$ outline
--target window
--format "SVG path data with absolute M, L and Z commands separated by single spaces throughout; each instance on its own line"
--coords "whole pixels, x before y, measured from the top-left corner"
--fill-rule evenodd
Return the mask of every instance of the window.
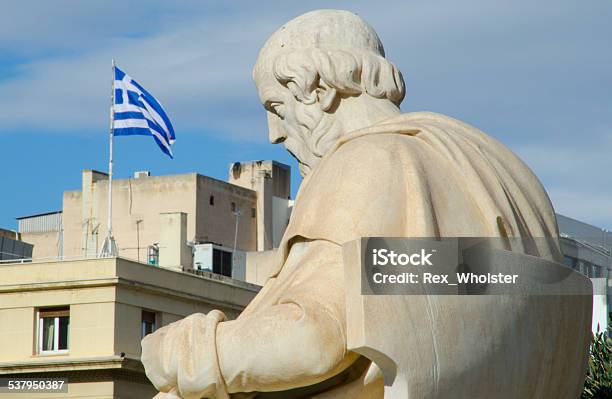
M 39 309 L 38 314 L 38 353 L 42 354 L 51 353 L 59 353 L 66 352 L 69 348 L 69 328 L 70 322 L 69 311 L 69 307 L 59 307 L 55 308 L 49 308 Z
M 236 212 L 236 204 L 235 202 L 231 202 L 231 210 L 232 212 Z
M 214 206 L 214 196 L 212 195 L 210 195 L 209 200 L 209 205 Z
M 142 322 L 141 323 L 141 338 L 143 338 L 147 335 L 155 331 L 157 327 L 156 318 L 156 313 L 154 312 L 143 310 L 141 318 Z
M 256 216 L 256 210 L 255 208 L 251 208 L 251 214 L 252 218 L 255 218 Z

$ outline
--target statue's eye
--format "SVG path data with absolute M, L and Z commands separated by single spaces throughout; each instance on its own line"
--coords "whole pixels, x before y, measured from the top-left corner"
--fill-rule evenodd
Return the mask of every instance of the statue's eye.
M 273 113 L 282 118 L 283 118 L 284 114 L 284 107 L 282 103 L 280 102 L 273 101 L 268 103 L 268 107 L 269 111 Z

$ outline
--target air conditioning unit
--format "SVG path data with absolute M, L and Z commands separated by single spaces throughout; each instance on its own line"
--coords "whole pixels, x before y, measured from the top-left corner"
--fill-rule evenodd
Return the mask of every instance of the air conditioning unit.
M 150 177 L 151 175 L 150 171 L 136 171 L 134 174 L 134 179 L 137 179 L 146 177 Z
M 210 243 L 193 244 L 193 268 L 196 270 L 210 272 L 223 275 L 244 281 L 246 277 L 246 256 L 244 251 L 233 251 L 232 249 Z

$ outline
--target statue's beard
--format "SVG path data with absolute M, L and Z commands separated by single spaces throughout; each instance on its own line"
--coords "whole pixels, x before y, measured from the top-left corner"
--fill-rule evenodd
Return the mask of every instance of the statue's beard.
M 292 140 L 288 139 L 285 144 L 288 150 L 296 159 L 298 163 L 300 174 L 304 177 L 314 169 L 322 157 L 326 155 L 329 150 L 339 137 L 341 133 L 341 129 L 336 125 L 336 119 L 333 114 L 320 111 L 317 107 L 305 107 L 296 113 L 296 118 L 299 122 L 298 134 L 299 138 Z M 320 112 L 313 112 L 314 108 Z

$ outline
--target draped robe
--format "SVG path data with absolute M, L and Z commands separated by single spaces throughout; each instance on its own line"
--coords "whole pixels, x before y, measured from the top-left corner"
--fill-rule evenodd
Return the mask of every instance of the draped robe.
M 544 188 L 527 166 L 505 146 L 472 126 L 439 114 L 420 112 L 404 114 L 343 136 L 303 181 L 295 202 L 291 219 L 272 263 L 270 277 L 260 292 L 236 320 L 226 321 L 219 311 L 192 316 L 161 329 L 143 340 L 143 361 L 148 375 L 155 386 L 170 397 L 198 398 L 265 397 L 262 392 L 286 391 L 285 398 L 300 397 L 299 387 L 311 387 L 311 391 L 329 391 L 340 385 L 353 390 L 357 383 L 346 371 L 356 364 L 360 356 L 347 350 L 342 255 L 342 244 L 361 237 L 557 237 L 558 233 L 554 212 Z M 559 261 L 561 256 L 558 240 L 536 240 L 536 245 L 524 246 L 515 240 L 512 250 Z M 373 392 L 359 387 L 367 398 L 382 397 L 378 386 Z M 355 393 L 343 393 L 340 386 L 333 397 L 356 398 Z

